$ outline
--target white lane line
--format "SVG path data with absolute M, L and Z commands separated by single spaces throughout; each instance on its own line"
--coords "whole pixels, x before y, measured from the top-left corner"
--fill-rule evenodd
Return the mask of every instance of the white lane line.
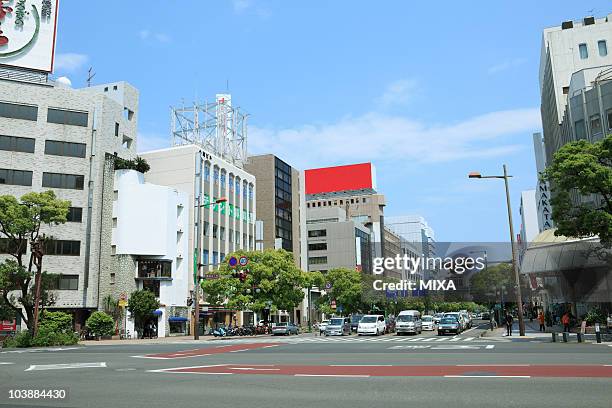
M 427 338 L 423 340 L 423 342 L 427 342 L 434 341 L 437 339 L 433 337 L 429 337 L 431 338 Z
M 408 340 L 410 342 L 415 342 L 423 340 L 423 338 L 416 338 Z
M 231 353 L 241 352 L 248 351 L 248 349 L 240 349 L 242 350 L 238 350 L 228 351 Z
M 67 369 L 90 368 L 106 368 L 106 362 L 97 362 L 93 363 L 74 363 L 62 364 L 40 365 L 29 365 L 31 366 L 24 371 L 33 371 L 56 370 Z
M 123 368 L 121 369 L 116 369 L 115 371 L 119 372 L 134 371 L 137 369 L 135 368 Z
M 10 362 L 0 362 L 0 365 L 12 365 L 16 363 Z
M 430 349 L 435 350 L 480 350 L 480 346 L 457 345 L 451 345 L 445 346 L 439 345 L 441 346 L 435 346 Z
M 352 378 L 368 378 L 371 376 L 369 375 L 350 375 L 330 374 L 296 374 L 293 376 L 298 377 L 331 377 Z
M 394 365 L 389 364 L 341 364 L 339 365 L 329 365 L 329 367 L 390 367 Z
M 492 349 L 496 346 L 492 345 L 487 345 L 486 344 L 485 349 Z
M 258 371 L 280 371 L 280 368 L 263 368 L 245 367 L 229 367 L 228 369 L 235 370 L 239 370 Z
M 444 375 L 445 378 L 522 378 L 527 379 L 532 377 L 530 376 L 522 376 L 500 375 Z
M 459 367 L 528 367 L 531 365 L 529 364 L 460 364 L 455 366 Z
M 161 357 L 153 357 L 141 355 L 134 355 L 129 357 L 136 358 L 151 359 L 166 360 L 171 359 L 173 358 Z
M 266 345 L 268 346 L 264 346 L 263 348 L 267 348 L 276 347 L 279 345 Z
M 454 337 L 450 339 L 449 338 L 449 342 L 453 342 L 460 341 L 461 338 L 459 337 Z
M 468 330 L 464 331 L 464 333 L 468 333 L 476 329 L 476 327 L 474 327 Z
M 474 337 L 466 337 L 468 338 L 464 338 L 463 341 L 470 341 L 474 339 Z
M 436 342 L 442 342 L 447 340 L 444 338 L 438 338 L 437 337 Z
M 180 370 L 195 369 L 204 368 L 219 367 L 223 367 L 228 365 L 230 364 L 218 364 L 216 365 L 205 365 L 197 366 L 181 367 L 171 368 L 152 370 L 146 370 L 146 372 L 173 372 L 173 370 Z M 218 373 L 221 374 L 223 373 Z

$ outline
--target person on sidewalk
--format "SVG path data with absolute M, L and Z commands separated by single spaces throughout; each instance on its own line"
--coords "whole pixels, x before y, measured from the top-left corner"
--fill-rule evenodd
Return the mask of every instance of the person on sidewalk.
M 569 312 L 566 312 L 563 316 L 561 320 L 564 328 L 564 332 L 569 332 L 570 330 L 570 317 Z
M 513 319 L 512 315 L 508 312 L 505 317 L 505 322 L 507 329 L 507 336 L 512 336 L 512 331 Z
M 538 316 L 539 326 L 539 331 L 541 332 L 545 332 L 545 317 L 543 312 L 541 311 L 540 311 Z

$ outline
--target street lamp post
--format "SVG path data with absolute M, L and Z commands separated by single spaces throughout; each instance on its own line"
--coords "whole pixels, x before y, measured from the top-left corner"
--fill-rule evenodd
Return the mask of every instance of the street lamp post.
M 519 329 L 520 336 L 525 336 L 525 327 L 523 315 L 522 295 L 521 292 L 519 271 L 517 262 L 513 223 L 512 215 L 508 180 L 511 176 L 507 174 L 507 167 L 504 163 L 503 168 L 503 175 L 499 176 L 484 176 L 477 172 L 473 172 L 469 174 L 468 178 L 476 178 L 480 179 L 485 178 L 492 178 L 503 179 L 505 184 L 506 201 L 508 214 L 512 255 L 512 262 L 514 271 L 516 288 L 517 302 L 518 311 Z

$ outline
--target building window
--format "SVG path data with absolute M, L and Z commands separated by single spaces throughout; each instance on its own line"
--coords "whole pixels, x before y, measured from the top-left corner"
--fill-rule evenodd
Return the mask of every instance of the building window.
M 605 40 L 599 40 L 598 43 L 599 56 L 603 57 L 607 56 L 608 53 L 607 48 L 607 44 Z
M 116 254 L 116 245 L 111 245 L 111 256 L 117 255 Z
M 308 237 L 314 238 L 317 237 L 325 237 L 326 235 L 326 230 L 322 229 L 324 230 L 312 230 L 308 231 Z
M 67 218 L 67 222 L 82 222 L 82 208 L 80 207 L 70 207 L 68 213 Z
M 230 243 L 233 243 L 234 241 L 234 230 L 230 229 L 229 228 L 228 238 Z
M 235 244 L 240 245 L 240 233 L 241 232 L 237 231 L 235 233 Z
M 138 263 L 138 278 L 145 279 L 150 279 L 171 278 L 172 263 L 171 261 L 155 260 L 139 260 Z
M 84 184 L 84 176 L 80 175 L 76 175 L 55 173 L 48 173 L 44 172 L 43 174 L 42 187 L 70 189 L 83 190 Z
M 237 177 L 235 183 L 235 187 L 236 195 L 239 196 L 240 194 L 240 181 Z
M 225 229 L 222 225 L 220 228 L 220 240 L 225 240 Z
M 0 169 L 0 184 L 11 185 L 32 186 L 32 171 L 28 171 L 7 169 Z
M 59 290 L 78 290 L 78 285 L 79 275 L 59 275 L 57 278 L 56 288 Z
M 110 273 L 110 284 L 113 285 L 116 283 L 116 273 Z
M 0 254 L 15 254 L 19 250 L 20 254 L 25 254 L 27 245 L 27 242 L 24 240 L 18 241 L 22 244 L 19 245 L 16 240 L 14 240 L 7 238 L 0 238 Z
M 243 198 L 246 199 L 248 195 L 248 187 L 247 183 L 244 183 L 243 186 Z
M 226 176 L 226 172 L 224 171 L 221 172 L 220 180 L 222 189 L 225 189 Z
M 601 118 L 599 114 L 597 114 L 590 117 L 590 125 L 591 135 L 596 135 L 602 133 Z
M 232 191 L 234 190 L 234 176 L 230 174 L 229 179 L 229 190 Z
M 204 170 L 204 177 L 205 181 L 210 181 L 210 165 L 205 165 Z
M 254 196 L 254 192 L 253 185 L 249 185 L 249 190 L 248 195 L 250 200 L 253 200 Z
M 119 123 L 116 122 L 115 125 L 115 136 L 118 137 L 119 135 L 119 130 L 120 126 Z
M 584 120 L 579 120 L 575 122 L 575 128 L 576 138 L 577 140 L 586 139 L 587 135 L 586 131 L 585 122 Z
M 213 225 L 213 238 L 217 238 L 218 236 L 218 225 L 214 224 Z
M 50 240 L 45 243 L 45 255 L 71 256 L 80 256 L 80 241 L 66 240 Z
M 67 125 L 71 125 L 78 126 L 87 127 L 88 123 L 88 112 L 82 112 L 49 108 L 48 109 L 47 118 L 47 122 L 52 123 Z
M 312 244 L 308 244 L 308 250 L 314 251 L 323 250 L 327 250 L 327 243 L 310 243 Z
M 608 131 L 611 131 L 612 129 L 612 110 L 608 110 L 606 113 L 607 121 L 607 127 Z
M 31 138 L 18 137 L 12 136 L 8 136 L 0 135 L 0 150 L 20 152 L 30 153 L 34 153 L 35 147 L 35 139 Z
M 579 51 L 580 59 L 587 59 L 588 57 L 588 50 L 586 42 L 581 44 L 579 44 Z
M 212 261 L 213 265 L 218 265 L 219 261 L 218 263 L 218 252 L 214 251 L 213 252 Z
M 45 154 L 52 155 L 85 158 L 86 154 L 86 144 L 80 143 L 74 143 L 49 140 L 45 140 Z
M 320 257 L 309 257 L 308 259 L 308 263 L 312 265 L 313 264 L 327 264 L 327 258 L 326 256 L 322 256 Z
M 203 250 L 202 263 L 204 265 L 208 265 L 209 263 L 209 251 L 206 249 Z
M 4 102 L 0 102 L 0 117 L 25 120 L 35 121 L 37 120 L 38 108 L 37 106 L 15 104 Z
M 214 183 L 217 184 L 219 183 L 219 169 L 215 167 L 214 170 L 213 179 L 214 177 Z
M 204 229 L 203 234 L 204 236 L 208 236 L 210 232 L 209 229 L 209 222 L 205 221 L 204 221 L 203 225 Z
M 220 262 L 223 262 L 225 259 L 225 253 L 220 253 Z

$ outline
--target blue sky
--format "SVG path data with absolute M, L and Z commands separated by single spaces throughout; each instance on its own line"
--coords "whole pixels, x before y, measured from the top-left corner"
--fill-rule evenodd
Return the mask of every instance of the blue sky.
M 439 241 L 508 241 L 508 232 L 503 184 L 500 180 L 468 180 L 466 174 L 475 169 L 487 174 L 500 173 L 502 163 L 507 163 L 513 176 L 511 186 L 515 223 L 518 229 L 520 191 L 534 188 L 536 180 L 531 134 L 540 130 L 538 71 L 542 30 L 565 20 L 610 13 L 608 1 L 576 1 L 563 0 L 495 2 L 491 1 L 312 1 L 250 0 L 158 2 L 108 0 L 92 2 L 62 0 L 60 8 L 55 75 L 67 75 L 76 87 L 84 87 L 88 68 L 93 65 L 96 83 L 125 80 L 140 89 L 139 151 L 169 146 L 169 106 L 210 98 L 229 87 L 234 102 L 250 114 L 249 146 L 252 153 L 275 153 L 298 169 L 370 161 L 377 166 L 378 190 L 387 196 L 386 215 L 421 214 L 430 222 Z

